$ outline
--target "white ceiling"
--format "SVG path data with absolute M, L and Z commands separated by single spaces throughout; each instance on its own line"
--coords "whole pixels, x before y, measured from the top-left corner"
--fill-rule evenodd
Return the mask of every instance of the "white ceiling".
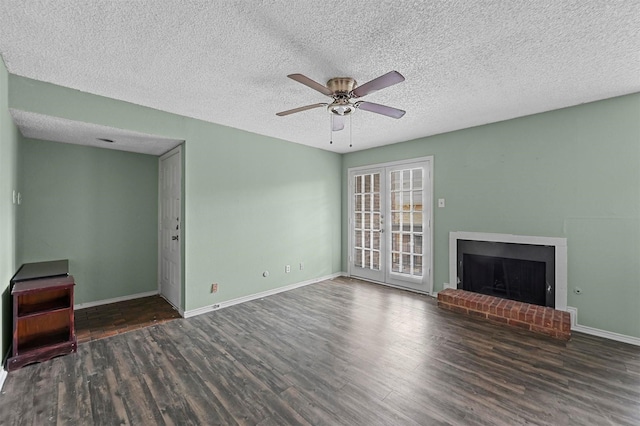
M 160 156 L 185 141 L 160 137 L 152 135 L 88 123 L 70 120 L 13 109 L 9 109 L 14 122 L 20 129 L 22 134 L 28 138 L 82 145 Z
M 150 107 L 337 152 L 364 149 L 640 91 L 640 0 L 384 1 L 291 1 L 177 1 L 1 0 L 0 5 L 0 53 L 12 73 Z M 398 70 L 407 80 L 363 99 L 407 110 L 407 114 L 398 120 L 360 110 L 353 117 L 353 149 L 348 147 L 349 130 L 337 133 L 329 146 L 329 117 L 322 108 L 277 118 L 275 112 L 328 100 L 321 94 L 286 77 L 287 73 L 301 73 L 323 84 L 332 77 L 350 76 L 361 84 L 391 70 Z

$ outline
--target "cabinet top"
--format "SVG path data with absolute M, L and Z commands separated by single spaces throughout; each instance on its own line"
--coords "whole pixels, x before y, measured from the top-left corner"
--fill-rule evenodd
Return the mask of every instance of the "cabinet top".
M 35 292 L 50 290 L 56 290 L 70 288 L 75 286 L 74 277 L 70 275 L 66 275 L 62 276 L 43 279 L 38 279 L 27 281 L 22 281 L 15 284 L 11 292 L 12 295 L 23 295 Z
M 15 283 L 22 281 L 47 278 L 59 276 L 64 276 L 68 275 L 68 259 L 60 260 L 23 264 L 14 276 L 11 281 Z

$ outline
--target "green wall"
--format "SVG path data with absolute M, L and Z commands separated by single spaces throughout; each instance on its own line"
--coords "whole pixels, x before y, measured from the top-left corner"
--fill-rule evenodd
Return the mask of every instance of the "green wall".
M 18 258 L 21 263 L 68 258 L 70 262 L 70 272 L 76 280 L 75 303 L 81 303 L 102 300 L 157 290 L 158 157 L 121 151 L 26 139 L 21 147 L 20 178 L 23 200 L 20 210 Z
M 191 309 L 215 303 L 219 300 L 228 300 L 339 272 L 341 264 L 340 237 L 341 157 L 336 154 L 225 127 L 194 121 L 188 132 L 186 164 L 186 278 L 187 286 L 186 308 Z M 213 295 L 208 292 L 212 282 L 219 282 L 219 293 Z M 291 273 L 285 274 L 285 264 L 291 265 Z M 269 278 L 262 277 L 263 271 L 269 271 Z M 304 269 L 298 267 L 302 261 Z
M 341 267 L 341 155 L 184 117 L 17 76 L 11 74 L 9 88 L 11 107 L 21 110 L 185 140 L 184 158 L 185 176 L 185 213 L 183 222 L 185 291 L 182 309 L 191 310 L 339 272 Z M 219 283 L 219 291 L 211 295 L 210 288 L 213 282 Z M 284 268 L 286 264 L 292 265 L 291 273 L 285 275 Z M 261 277 L 265 269 L 271 273 L 268 278 Z M 297 266 L 304 262 L 303 271 Z
M 485 232 L 558 237 L 566 237 L 568 246 L 568 305 L 578 308 L 579 324 L 640 338 L 640 93 L 493 124 L 348 154 L 343 158 L 343 176 L 346 182 L 347 170 L 351 167 L 430 155 L 434 155 L 434 199 L 446 198 L 446 208 L 434 208 L 434 290 L 439 291 L 448 281 L 448 236 L 451 231 Z M 343 237 L 343 270 L 347 270 L 347 233 Z M 343 225 L 347 230 L 347 197 L 343 194 Z M 584 290 L 580 296 L 573 293 L 576 286 Z
M 20 134 L 14 124 L 8 110 L 8 74 L 2 58 L 0 58 L 0 363 L 3 359 L 9 347 L 12 331 L 12 323 L 10 307 L 9 282 L 16 269 L 15 249 L 16 245 L 16 210 L 17 206 L 13 204 L 13 191 L 18 189 L 18 181 L 17 177 Z

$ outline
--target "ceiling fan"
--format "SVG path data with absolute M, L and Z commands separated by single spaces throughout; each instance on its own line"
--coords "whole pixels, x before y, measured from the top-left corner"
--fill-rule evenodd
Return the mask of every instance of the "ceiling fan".
M 403 81 L 406 79 L 398 71 L 391 71 L 358 87 L 355 79 L 348 77 L 339 77 L 330 79 L 325 86 L 301 74 L 289 74 L 288 77 L 334 99 L 332 103 L 318 103 L 280 112 L 275 115 L 284 116 L 307 110 L 326 106 L 332 117 L 332 131 L 338 131 L 344 129 L 344 117 L 353 113 L 356 109 L 360 109 L 398 119 L 404 115 L 406 111 L 375 103 L 364 101 L 353 102 L 352 99 L 359 98 Z

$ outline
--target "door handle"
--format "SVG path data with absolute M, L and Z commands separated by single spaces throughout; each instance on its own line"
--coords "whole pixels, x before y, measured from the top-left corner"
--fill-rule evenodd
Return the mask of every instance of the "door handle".
M 172 237 L 171 239 L 175 241 L 179 240 L 179 236 L 172 236 Z

